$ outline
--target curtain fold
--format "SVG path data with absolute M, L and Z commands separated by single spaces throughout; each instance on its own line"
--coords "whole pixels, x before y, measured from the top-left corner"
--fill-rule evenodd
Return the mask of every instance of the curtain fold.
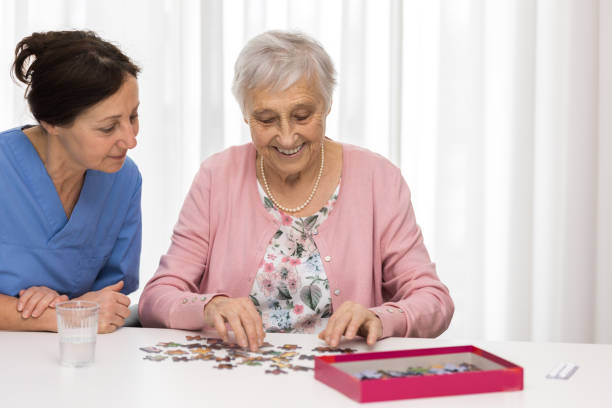
M 612 113 L 612 2 L 602 0 L 599 4 L 599 35 L 598 40 L 599 50 L 598 89 L 599 93 L 598 126 L 598 141 L 597 208 L 597 259 L 596 302 L 595 341 L 602 343 L 612 343 L 612 318 L 610 314 L 612 308 L 612 250 Z
M 338 71 L 338 83 L 326 132 L 332 139 L 364 146 L 387 157 L 400 167 L 411 189 L 417 218 L 441 278 L 449 287 L 456 304 L 455 317 L 444 337 L 577 342 L 612 342 L 612 297 L 612 163 L 612 3 L 608 0 L 387 0 L 376 2 L 361 0 L 219 0 L 149 1 L 7 0 L 0 3 L 0 80 L 0 120 L 5 128 L 31 122 L 22 91 L 7 75 L 17 41 L 30 32 L 85 27 L 116 43 L 144 69 L 140 78 L 141 126 L 138 148 L 131 154 L 144 174 L 143 207 L 144 236 L 141 275 L 142 287 L 155 271 L 160 255 L 166 251 L 173 225 L 200 161 L 225 147 L 251 140 L 231 90 L 234 62 L 245 41 L 267 29 L 298 29 L 316 37 L 331 55 Z

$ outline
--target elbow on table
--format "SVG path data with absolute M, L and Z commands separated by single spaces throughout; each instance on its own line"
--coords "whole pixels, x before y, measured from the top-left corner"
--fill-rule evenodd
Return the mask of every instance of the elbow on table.
M 454 303 L 449 293 L 445 292 L 443 294 L 436 296 L 438 300 L 439 304 L 439 322 L 438 327 L 434 331 L 430 337 L 437 337 L 443 333 L 447 330 L 451 322 L 454 312 L 455 308 Z
M 163 322 L 163 318 L 160 315 L 162 309 L 156 305 L 156 300 L 153 293 L 146 287 L 140 298 L 138 306 L 138 311 L 140 322 L 143 327 L 162 328 L 166 327 Z

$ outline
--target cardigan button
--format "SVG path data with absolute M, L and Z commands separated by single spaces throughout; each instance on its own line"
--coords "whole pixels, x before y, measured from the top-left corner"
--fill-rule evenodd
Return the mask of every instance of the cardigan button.
M 388 308 L 386 309 L 388 313 L 393 313 L 394 311 L 394 309 L 392 308 Z
M 324 259 L 326 262 L 330 262 L 332 258 L 330 257 L 332 256 L 327 255 L 329 256 L 325 256 Z
M 335 295 L 337 296 L 340 295 L 341 292 L 340 289 L 335 289 L 334 294 Z
M 313 235 L 318 235 L 318 230 L 316 229 L 315 228 L 312 232 Z

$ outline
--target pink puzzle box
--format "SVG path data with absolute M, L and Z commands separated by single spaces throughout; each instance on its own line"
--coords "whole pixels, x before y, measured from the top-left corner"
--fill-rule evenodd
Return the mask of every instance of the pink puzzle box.
M 504 391 L 515 391 L 523 389 L 523 368 L 474 346 L 447 347 L 323 356 L 315 358 L 315 378 L 358 402 L 370 402 L 403 399 Z M 403 372 L 411 367 L 426 370 L 421 367 L 459 367 L 474 367 L 477 371 L 454 372 L 441 374 L 423 374 L 395 377 L 391 375 L 385 375 L 381 378 L 370 377 L 362 380 L 364 373 L 375 373 L 380 372 L 393 374 Z

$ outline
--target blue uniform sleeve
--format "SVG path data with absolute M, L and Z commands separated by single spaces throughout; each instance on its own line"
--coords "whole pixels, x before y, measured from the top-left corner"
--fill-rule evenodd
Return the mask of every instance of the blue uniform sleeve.
M 142 186 L 142 178 L 138 173 L 138 180 L 135 191 L 131 197 L 128 212 L 110 256 L 108 260 L 98 275 L 93 285 L 92 290 L 98 290 L 122 280 L 124 281 L 124 286 L 121 292 L 126 295 L 135 291 L 139 285 L 139 269 L 142 240 L 141 194 Z

